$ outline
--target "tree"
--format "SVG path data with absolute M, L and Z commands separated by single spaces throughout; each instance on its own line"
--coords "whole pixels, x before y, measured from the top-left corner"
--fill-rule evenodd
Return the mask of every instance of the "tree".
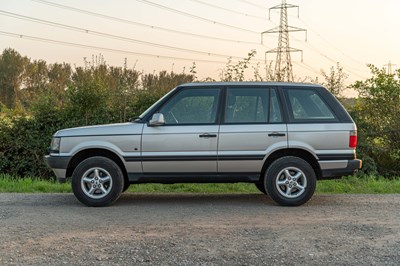
M 373 65 L 369 65 L 373 76 L 365 81 L 358 81 L 351 86 L 359 92 L 359 96 L 353 109 L 352 114 L 358 124 L 360 144 L 360 153 L 364 156 L 371 157 L 376 163 L 378 167 L 378 171 L 383 174 L 392 176 L 396 175 L 400 175 L 400 166 L 399 162 L 400 158 L 400 69 L 394 74 L 387 74 L 384 69 L 379 69 Z
M 321 70 L 321 75 L 325 78 L 325 82 L 322 83 L 332 94 L 339 98 L 343 97 L 343 93 L 346 88 L 345 81 L 348 77 L 348 74 L 345 73 L 339 63 L 337 63 L 336 68 L 332 66 L 329 73 L 327 73 L 323 70 Z
M 92 124 L 105 123 L 111 120 L 109 116 L 108 101 L 110 94 L 110 90 L 108 89 L 110 76 L 108 74 L 108 68 L 104 61 L 100 63 L 101 64 L 82 67 L 77 67 L 72 75 L 72 81 L 67 90 L 67 111 L 68 115 L 72 120 L 73 118 L 78 125 L 87 125 Z
M 0 102 L 8 108 L 14 108 L 20 105 L 20 101 L 22 97 L 21 89 L 21 85 L 22 79 L 21 77 L 24 73 L 25 68 L 29 61 L 28 57 L 22 57 L 18 52 L 13 49 L 9 48 L 4 50 L 0 57 Z
M 194 81 L 194 75 L 190 74 L 170 72 L 165 71 L 161 71 L 157 74 L 146 74 L 142 75 L 142 83 L 143 89 L 151 91 L 156 91 L 164 93 L 167 92 L 180 84 L 192 82 Z
M 247 57 L 235 64 L 232 63 L 232 58 L 228 58 L 228 61 L 224 70 L 221 72 L 220 77 L 221 81 L 227 82 L 232 81 L 244 81 L 245 79 L 245 70 L 249 67 L 251 59 L 256 55 L 256 50 L 252 50 L 248 53 Z
M 141 72 L 135 70 L 134 68 L 130 69 L 127 67 L 127 63 L 125 61 L 124 67 L 110 67 L 109 71 L 112 78 L 112 83 L 109 87 L 111 98 L 109 99 L 109 103 L 111 110 L 113 110 L 114 115 L 119 122 L 126 122 L 133 110 L 130 111 L 129 102 L 133 101 L 133 97 L 139 86 Z

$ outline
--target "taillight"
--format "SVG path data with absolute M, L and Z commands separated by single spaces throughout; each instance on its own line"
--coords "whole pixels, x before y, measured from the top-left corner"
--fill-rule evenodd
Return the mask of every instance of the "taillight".
M 349 143 L 349 147 L 352 148 L 356 148 L 357 146 L 357 131 L 352 131 L 350 132 Z

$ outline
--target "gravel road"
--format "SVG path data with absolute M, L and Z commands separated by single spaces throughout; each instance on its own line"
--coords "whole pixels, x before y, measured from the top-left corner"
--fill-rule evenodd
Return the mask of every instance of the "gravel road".
M 298 207 L 279 207 L 263 195 L 250 194 L 219 195 L 183 194 L 128 194 L 123 195 L 114 206 L 103 208 L 89 208 L 82 205 L 70 194 L 0 194 L 0 265 L 400 265 L 400 195 L 316 195 L 308 204 Z

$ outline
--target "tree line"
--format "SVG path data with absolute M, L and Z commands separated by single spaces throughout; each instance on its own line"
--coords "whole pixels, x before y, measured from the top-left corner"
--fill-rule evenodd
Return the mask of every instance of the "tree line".
M 0 173 L 7 173 L 17 177 L 32 176 L 46 178 L 52 178 L 52 174 L 44 164 L 42 157 L 46 154 L 52 134 L 61 128 L 128 121 L 140 114 L 160 97 L 179 84 L 198 81 L 195 62 L 187 74 L 184 70 L 180 73 L 161 71 L 157 73 L 144 73 L 128 66 L 126 61 L 123 67 L 109 66 L 101 55 L 94 56 L 89 60 L 85 59 L 83 67 L 73 66 L 67 63 L 59 63 L 49 64 L 43 60 L 32 60 L 12 49 L 5 49 L 0 56 Z M 371 75 L 369 79 L 356 82 L 350 86 L 359 92 L 360 98 L 350 100 L 343 97 L 343 92 L 346 88 L 345 83 L 347 76 L 339 64 L 321 73 L 325 80 L 321 83 L 338 97 L 347 108 L 358 125 L 359 139 L 358 157 L 364 159 L 365 165 L 360 174 L 380 174 L 389 177 L 400 176 L 400 79 L 400 71 L 389 75 L 382 70 L 370 65 Z M 245 81 L 248 72 L 253 72 L 252 81 L 269 81 L 275 79 L 270 66 L 263 69 L 256 67 L 250 68 L 250 63 L 256 52 L 251 51 L 246 58 L 235 64 L 228 59 L 226 66 L 220 75 L 220 81 Z M 317 82 L 319 80 L 306 78 L 298 80 Z M 211 77 L 202 81 L 212 81 Z

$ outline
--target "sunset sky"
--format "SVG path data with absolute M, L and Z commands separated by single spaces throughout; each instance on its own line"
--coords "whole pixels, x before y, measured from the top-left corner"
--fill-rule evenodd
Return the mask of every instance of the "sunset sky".
M 254 65 L 258 62 L 263 66 L 265 51 L 276 47 L 278 41 L 277 34 L 264 36 L 264 45 L 260 44 L 260 33 L 277 26 L 279 22 L 279 11 L 271 11 L 271 20 L 268 20 L 268 8 L 281 4 L 280 0 L 117 0 L 110 1 L 102 0 L 20 0 L 16 1 L 0 0 L 0 49 L 4 49 L 10 47 L 33 59 L 43 59 L 49 62 L 67 62 L 82 66 L 84 57 L 88 58 L 101 53 L 109 65 L 122 66 L 126 57 L 129 66 L 147 72 L 165 70 L 178 72 L 187 71 L 195 60 L 199 79 L 210 77 L 218 79 L 219 74 L 226 64 L 228 56 L 232 56 L 234 63 L 253 49 L 257 50 Z M 400 64 L 400 39 L 399 35 L 400 23 L 400 0 L 287 0 L 288 3 L 300 6 L 300 18 L 297 18 L 297 9 L 289 9 L 289 25 L 308 29 L 308 39 L 305 43 L 305 34 L 301 32 L 290 34 L 290 46 L 304 50 L 302 63 L 300 53 L 292 54 L 294 73 L 297 77 L 317 77 L 322 69 L 327 70 L 338 61 L 343 67 L 345 72 L 349 74 L 348 83 L 370 77 L 366 65 L 370 63 L 381 68 L 390 61 L 394 64 Z M 266 60 L 275 60 L 275 55 L 268 55 Z M 80 44 L 86 47 L 73 47 Z

